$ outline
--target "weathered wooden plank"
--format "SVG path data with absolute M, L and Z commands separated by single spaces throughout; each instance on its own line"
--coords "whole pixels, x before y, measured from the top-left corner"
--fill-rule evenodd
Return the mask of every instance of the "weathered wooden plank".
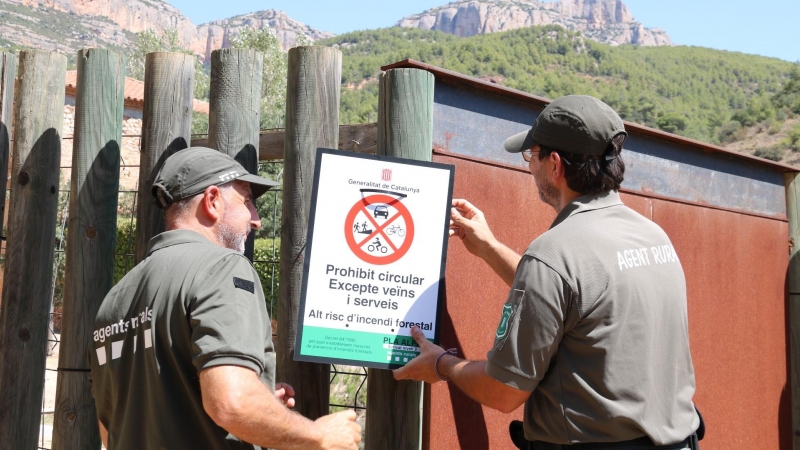
M 339 132 L 338 149 L 351 151 L 368 154 L 375 154 L 377 151 L 377 123 L 340 125 Z M 272 160 L 283 159 L 284 153 L 285 130 L 281 128 L 262 132 L 259 137 L 258 152 L 258 156 L 259 160 Z M 205 138 L 192 140 L 192 147 L 210 147 L 209 139 Z
M 55 234 L 58 200 L 59 172 L 67 58 L 62 55 L 45 51 L 24 51 L 20 53 L 18 98 L 15 116 L 14 150 L 12 164 L 12 192 L 10 196 L 5 270 L 0 315 L 0 426 L 0 442 L 3 448 L 29 450 L 37 448 L 41 411 L 46 355 L 48 314 L 51 301 Z
M 796 173 L 784 173 L 786 190 L 787 213 L 789 228 L 789 265 L 787 273 L 787 283 L 789 291 L 789 320 L 790 374 L 792 421 L 792 437 L 794 450 L 800 450 L 800 174 Z
M 166 158 L 178 151 L 187 148 L 191 140 L 191 125 L 194 82 L 194 56 L 182 53 L 164 52 L 154 52 L 146 55 L 143 117 L 142 125 L 141 151 L 137 205 L 135 251 L 136 263 L 145 258 L 149 240 L 154 236 L 164 231 L 165 225 L 163 212 L 156 204 L 151 194 L 152 182 Z
M 14 107 L 14 102 L 15 80 L 17 72 L 18 58 L 12 53 L 4 52 L 0 52 L 0 234 L 2 234 L 2 221 L 5 216 L 6 200 L 6 190 L 8 179 L 8 165 L 12 138 L 12 123 Z
M 211 56 L 210 103 L 208 146 L 234 157 L 249 173 L 258 174 L 258 154 L 263 64 L 263 54 L 253 50 L 228 48 L 214 51 Z M 255 233 L 251 232 L 245 244 L 245 254 L 252 262 Z
M 101 444 L 97 422 L 97 415 L 91 389 L 87 353 L 91 344 L 93 323 L 101 303 L 113 284 L 115 246 L 124 96 L 125 61 L 123 56 L 104 49 L 83 49 L 77 53 L 77 85 L 73 152 L 70 191 L 63 314 L 59 358 L 59 369 L 54 418 L 53 449 L 99 449 Z
M 417 160 L 430 161 L 432 157 L 433 106 L 434 77 L 430 72 L 417 69 L 392 69 L 380 74 L 379 97 L 377 154 Z M 369 369 L 368 376 L 366 437 L 366 448 L 372 450 L 421 449 L 423 382 L 396 381 L 389 370 Z
M 330 365 L 293 361 L 301 291 L 305 249 L 314 171 L 316 148 L 321 147 L 332 148 L 338 144 L 341 65 L 341 51 L 323 47 L 296 47 L 289 51 L 282 214 L 283 219 L 280 254 L 280 304 L 278 315 L 277 379 L 293 385 L 297 391 L 296 410 L 304 416 L 314 419 L 328 414 Z

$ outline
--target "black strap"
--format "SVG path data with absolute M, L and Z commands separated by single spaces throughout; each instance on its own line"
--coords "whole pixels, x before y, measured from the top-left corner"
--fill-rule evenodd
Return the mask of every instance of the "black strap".
M 72 368 L 57 368 L 56 370 L 60 372 L 73 372 L 90 373 L 92 369 Z

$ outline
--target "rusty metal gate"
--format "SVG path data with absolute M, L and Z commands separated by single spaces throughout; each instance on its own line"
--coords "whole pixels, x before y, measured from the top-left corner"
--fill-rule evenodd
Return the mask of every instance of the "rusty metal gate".
M 687 280 L 691 348 L 697 379 L 696 403 L 705 416 L 708 429 L 703 450 L 742 448 L 791 449 L 791 416 L 786 281 L 788 229 L 783 173 L 798 170 L 626 122 L 630 136 L 622 153 L 627 167 L 622 197 L 626 204 L 658 224 L 668 233 L 682 262 Z M 552 209 L 539 201 L 535 185 L 521 157 L 503 152 L 502 143 L 506 137 L 529 128 L 547 100 L 414 61 L 408 60 L 382 68 L 414 67 L 431 71 L 436 76 L 434 115 L 434 161 L 456 165 L 455 198 L 466 198 L 483 210 L 497 237 L 520 254 L 534 238 L 546 230 L 556 215 Z M 483 359 L 493 342 L 494 332 L 507 287 L 489 268 L 459 245 L 450 245 L 448 254 L 446 311 L 442 323 L 442 346 L 456 346 L 470 359 Z M 427 391 L 424 439 L 428 449 L 514 448 L 507 435 L 508 421 L 522 416 L 522 408 L 509 416 L 480 406 L 450 385 L 440 382 Z

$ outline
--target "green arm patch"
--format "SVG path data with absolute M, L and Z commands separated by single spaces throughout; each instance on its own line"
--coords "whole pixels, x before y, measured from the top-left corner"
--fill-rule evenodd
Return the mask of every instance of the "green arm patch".
M 494 347 L 500 349 L 507 338 L 515 320 L 516 320 L 518 311 L 521 306 L 521 302 L 524 296 L 525 292 L 522 290 L 513 289 L 509 294 L 508 302 L 503 305 L 500 321 L 496 331 Z

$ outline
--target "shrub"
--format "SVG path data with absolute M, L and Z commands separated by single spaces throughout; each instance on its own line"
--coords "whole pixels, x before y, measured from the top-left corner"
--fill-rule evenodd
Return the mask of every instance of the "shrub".
M 718 139 L 723 143 L 727 142 L 731 142 L 737 140 L 743 132 L 741 123 L 735 120 L 732 120 L 719 127 L 717 134 Z
M 791 150 L 796 152 L 800 150 L 800 125 L 795 125 L 789 132 L 785 144 L 792 149 Z
M 254 250 L 253 264 L 258 274 L 265 295 L 267 309 L 273 319 L 277 318 L 277 312 L 279 293 L 279 277 L 280 267 L 279 262 L 280 242 L 280 238 L 272 239 L 260 238 L 262 239 L 255 239 Z
M 687 127 L 688 123 L 687 118 L 682 114 L 674 112 L 669 112 L 657 117 L 656 122 L 658 128 L 666 132 L 672 133 L 676 133 L 680 131 L 684 131 Z
M 755 156 L 767 159 L 774 161 L 780 161 L 783 157 L 785 153 L 785 149 L 781 148 L 781 146 L 772 146 L 770 147 L 762 147 L 755 150 L 754 155 Z

